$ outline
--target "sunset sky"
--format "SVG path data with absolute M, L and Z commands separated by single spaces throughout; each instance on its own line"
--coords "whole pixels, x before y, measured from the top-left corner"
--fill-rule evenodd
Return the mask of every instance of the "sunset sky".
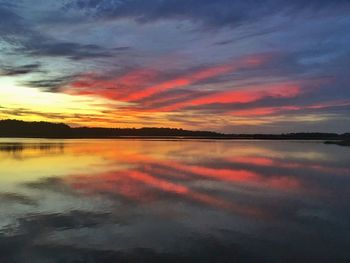
M 350 0 L 268 0 L 264 1 L 250 0 L 35 0 L 0 0 L 0 119 L 16 119 L 30 121 L 64 122 L 73 126 L 127 127 L 172 127 L 196 130 L 210 130 L 223 132 L 246 133 L 256 132 L 267 133 L 312 131 L 329 132 L 350 132 Z

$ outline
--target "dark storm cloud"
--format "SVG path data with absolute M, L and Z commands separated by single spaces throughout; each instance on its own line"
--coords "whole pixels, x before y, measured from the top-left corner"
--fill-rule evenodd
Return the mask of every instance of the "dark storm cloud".
M 349 1 L 345 0 L 331 1 L 324 0 L 301 1 L 302 0 L 292 1 L 270 0 L 266 1 L 250 0 L 246 1 L 234 0 L 219 0 L 215 1 L 209 0 L 150 0 L 146 1 L 140 0 L 123 0 L 117 1 L 103 0 L 99 1 L 93 0 L 74 0 L 67 1 L 66 8 L 75 8 L 83 10 L 98 17 L 119 18 L 131 18 L 141 23 L 153 22 L 158 20 L 165 19 L 191 20 L 211 27 L 230 26 L 236 26 L 245 22 L 254 21 L 268 15 L 281 12 L 291 13 L 302 10 L 314 10 L 318 11 L 326 9 L 328 10 L 334 8 L 340 10 L 343 8 L 349 9 Z

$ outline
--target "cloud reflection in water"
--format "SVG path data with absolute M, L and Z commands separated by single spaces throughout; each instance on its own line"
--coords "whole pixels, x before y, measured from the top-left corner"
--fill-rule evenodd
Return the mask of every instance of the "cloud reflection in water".
M 233 262 L 281 262 L 316 262 L 321 259 L 327 262 L 332 259 L 347 260 L 350 256 L 346 249 L 350 242 L 349 228 L 350 210 L 347 204 L 350 196 L 346 188 L 350 180 L 349 149 L 314 142 L 212 141 L 167 141 L 143 140 L 114 141 L 104 140 L 88 141 L 80 140 L 35 142 L 26 140 L 20 142 L 0 141 L 0 209 L 0 262 L 25 262 L 30 257 L 36 262 L 131 262 Z

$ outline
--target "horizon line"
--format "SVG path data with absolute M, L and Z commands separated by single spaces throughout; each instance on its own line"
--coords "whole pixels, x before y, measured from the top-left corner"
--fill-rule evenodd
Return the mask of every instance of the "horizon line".
M 310 131 L 293 132 L 271 133 L 224 133 L 215 131 L 205 130 L 191 130 L 182 128 L 162 127 L 151 126 L 147 127 L 142 127 L 138 128 L 134 127 L 129 128 L 123 127 L 99 127 L 83 126 L 79 126 L 75 127 L 69 124 L 62 122 L 38 121 L 27 121 L 15 119 L 0 119 L 0 123 L 6 121 L 10 121 L 35 124 L 33 123 L 42 123 L 54 125 L 64 125 L 71 129 L 102 129 L 109 130 L 107 129 L 124 130 L 131 130 L 154 129 L 164 129 L 180 131 L 188 132 L 201 133 L 211 133 L 216 135 L 227 136 L 241 136 L 245 135 L 249 136 L 258 135 L 269 135 L 276 136 L 305 134 L 312 135 L 310 134 L 337 135 L 346 135 L 350 133 L 350 131 L 342 133 L 332 132 Z

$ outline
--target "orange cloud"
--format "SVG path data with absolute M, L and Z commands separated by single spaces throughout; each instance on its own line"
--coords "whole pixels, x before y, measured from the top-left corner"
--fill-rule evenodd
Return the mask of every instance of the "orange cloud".
M 276 98 L 292 98 L 298 96 L 302 92 L 299 86 L 296 84 L 285 83 L 287 84 L 280 84 L 266 85 L 251 87 L 245 87 L 245 89 L 229 91 L 221 91 L 213 93 L 190 100 L 178 103 L 175 103 L 169 106 L 164 107 L 157 109 L 153 109 L 156 111 L 171 111 L 180 109 L 185 107 L 194 106 L 198 106 L 211 104 L 218 103 L 227 104 L 248 103 L 257 101 L 261 99 L 269 97 Z M 263 109 L 269 112 L 274 109 Z
M 257 116 L 263 116 L 275 114 L 282 111 L 290 111 L 299 110 L 300 108 L 301 107 L 291 106 L 283 106 L 279 107 L 261 107 L 248 109 L 242 110 L 237 110 L 232 112 L 233 115 L 238 116 L 250 117 Z
M 222 75 L 236 70 L 255 67 L 264 63 L 268 57 L 267 55 L 256 55 L 242 58 L 234 62 L 215 66 L 200 70 L 172 79 L 164 81 L 159 81 L 162 77 L 161 72 L 150 69 L 141 69 L 132 71 L 122 76 L 113 78 L 105 78 L 89 73 L 83 75 L 77 80 L 65 87 L 66 92 L 78 95 L 96 95 L 105 97 L 109 99 L 117 100 L 126 102 L 137 101 L 168 90 L 188 86 L 195 83 Z
M 104 97 L 110 99 L 115 100 L 126 101 L 121 98 L 125 97 L 125 94 L 131 93 L 143 88 L 148 84 L 156 81 L 159 76 L 160 72 L 150 69 L 137 69 L 129 72 L 121 76 L 117 77 L 102 77 L 92 73 L 83 74 L 76 80 L 68 85 L 65 89 L 66 92 L 77 95 L 96 95 Z
M 331 108 L 335 107 L 339 107 L 350 106 L 350 102 L 348 101 L 333 101 L 331 102 L 321 103 L 309 105 L 291 106 L 292 105 L 286 106 L 264 107 L 258 107 L 242 110 L 236 110 L 231 113 L 235 115 L 236 116 L 246 116 L 244 117 L 262 116 L 271 115 L 283 112 L 295 111 L 308 110 L 319 110 Z
M 167 90 L 190 85 L 196 83 L 200 81 L 205 80 L 225 74 L 240 69 L 257 66 L 263 63 L 268 58 L 263 55 L 257 55 L 255 56 L 250 56 L 239 60 L 234 63 L 230 63 L 222 65 L 220 65 L 205 69 L 192 73 L 152 86 L 146 88 L 132 94 L 126 97 L 125 100 L 130 101 L 134 101 L 143 99 L 143 98 L 151 96 L 157 93 L 163 92 Z

